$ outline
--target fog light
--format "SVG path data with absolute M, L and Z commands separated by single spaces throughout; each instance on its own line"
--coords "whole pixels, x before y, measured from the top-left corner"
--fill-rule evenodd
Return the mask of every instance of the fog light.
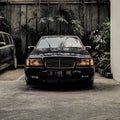
M 88 78 L 90 76 L 88 75 L 83 75 L 80 77 L 84 78 Z
M 31 76 L 31 78 L 36 79 L 38 79 L 38 76 Z

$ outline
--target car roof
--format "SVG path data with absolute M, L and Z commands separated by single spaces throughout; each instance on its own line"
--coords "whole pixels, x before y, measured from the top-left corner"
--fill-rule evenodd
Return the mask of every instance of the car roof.
M 74 35 L 46 35 L 41 37 L 42 38 L 46 38 L 59 37 L 74 37 L 80 39 L 78 36 Z

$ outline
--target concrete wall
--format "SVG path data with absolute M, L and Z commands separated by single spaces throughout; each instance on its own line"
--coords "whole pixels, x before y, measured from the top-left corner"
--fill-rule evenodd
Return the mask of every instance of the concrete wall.
M 120 9 L 120 0 L 111 0 L 111 66 L 114 79 L 120 81 L 120 11 L 119 13 Z

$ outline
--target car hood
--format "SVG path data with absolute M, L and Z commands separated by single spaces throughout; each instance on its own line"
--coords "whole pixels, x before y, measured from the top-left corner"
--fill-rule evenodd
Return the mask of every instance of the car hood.
M 53 57 L 69 57 L 84 58 L 91 58 L 91 56 L 87 50 L 86 49 L 82 49 L 78 51 L 80 52 L 76 51 L 74 52 L 68 51 L 62 51 L 64 52 L 59 51 L 45 52 L 41 51 L 37 49 L 35 49 L 30 53 L 29 58 L 38 58 Z

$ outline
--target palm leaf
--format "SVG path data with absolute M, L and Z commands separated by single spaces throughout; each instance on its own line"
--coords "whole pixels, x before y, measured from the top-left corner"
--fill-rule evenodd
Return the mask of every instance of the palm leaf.
M 68 24 L 68 21 L 62 16 L 58 16 L 57 19 L 57 21 Z

